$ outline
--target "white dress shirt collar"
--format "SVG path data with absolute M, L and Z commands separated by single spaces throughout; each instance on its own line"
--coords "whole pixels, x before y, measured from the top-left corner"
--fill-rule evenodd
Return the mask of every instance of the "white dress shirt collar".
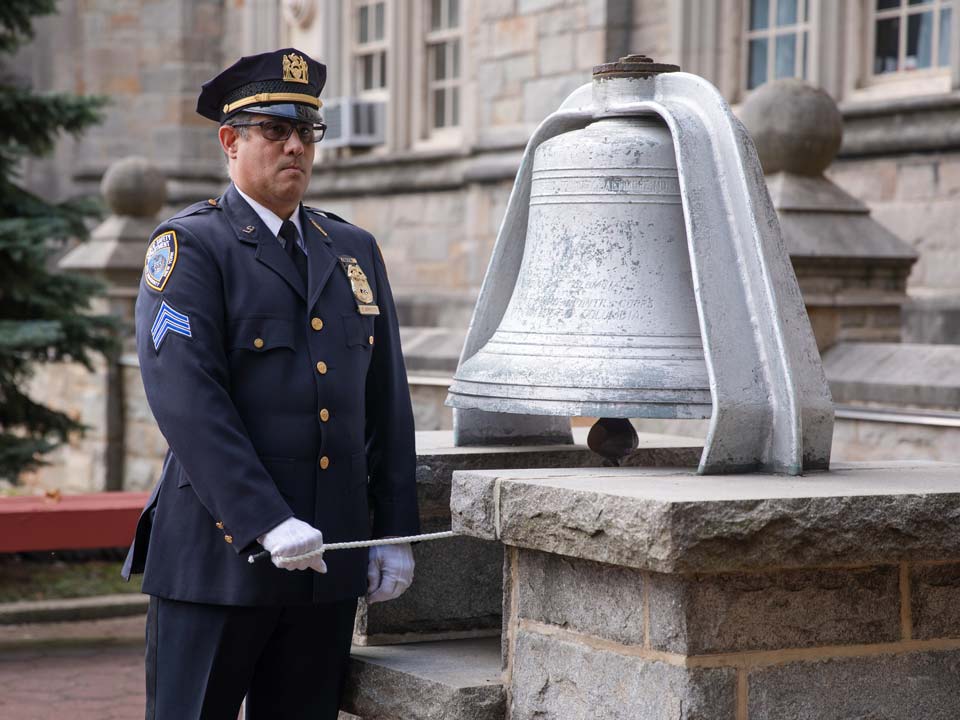
M 253 199 L 241 190 L 238 186 L 234 185 L 240 195 L 251 207 L 274 236 L 278 237 L 283 221 L 278 215 Z M 300 207 L 291 215 L 290 219 L 298 230 L 298 243 L 302 249 L 306 252 L 303 240 L 303 234 L 300 217 Z

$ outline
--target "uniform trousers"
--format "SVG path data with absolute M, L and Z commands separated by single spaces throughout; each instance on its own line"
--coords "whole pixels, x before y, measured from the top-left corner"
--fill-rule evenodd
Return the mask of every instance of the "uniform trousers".
M 146 720 L 237 720 L 239 709 L 246 695 L 246 720 L 336 720 L 345 682 L 357 599 L 305 606 L 253 607 L 216 605 L 177 601 L 150 596 L 146 628 Z

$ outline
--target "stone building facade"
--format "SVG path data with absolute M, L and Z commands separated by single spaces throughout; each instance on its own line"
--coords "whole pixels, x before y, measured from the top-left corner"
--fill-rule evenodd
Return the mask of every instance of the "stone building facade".
M 373 128 L 347 121 L 355 139 L 319 151 L 310 200 L 375 231 L 393 268 L 394 282 L 403 294 L 467 293 L 479 285 L 522 149 L 533 128 L 574 88 L 587 81 L 593 65 L 636 50 L 709 78 L 736 107 L 759 82 L 787 75 L 801 76 L 827 90 L 843 109 L 846 138 L 831 175 L 843 188 L 870 204 L 877 219 L 921 251 L 909 284 L 919 297 L 952 295 L 960 273 L 954 230 L 960 211 L 960 68 L 960 10 L 953 1 L 777 0 L 249 0 L 61 0 L 58 15 L 40 21 L 35 42 L 21 53 L 12 70 L 40 87 L 110 95 L 112 102 L 104 123 L 78 142 L 64 141 L 52 161 L 32 162 L 25 176 L 32 185 L 58 196 L 93 190 L 110 162 L 131 154 L 148 156 L 168 175 L 170 207 L 219 193 L 226 175 L 210 123 L 193 112 L 198 86 L 237 56 L 292 43 L 326 62 L 331 70 L 324 96 L 328 114 L 350 107 L 375 107 Z
M 57 198 L 95 190 L 110 163 L 130 155 L 145 156 L 168 176 L 166 211 L 221 193 L 227 176 L 212 124 L 194 112 L 199 85 L 241 55 L 293 44 L 329 65 L 329 78 L 323 96 L 327 121 L 338 127 L 319 150 L 308 200 L 373 231 L 382 246 L 401 307 L 412 374 L 423 379 L 412 387 L 432 428 L 449 422 L 434 406 L 456 361 L 458 346 L 490 254 L 525 143 L 538 123 L 589 77 L 593 66 L 636 50 L 709 78 L 737 108 L 759 84 L 784 76 L 801 76 L 830 93 L 842 110 L 845 130 L 840 155 L 827 175 L 846 191 L 868 204 L 877 219 L 920 252 L 909 279 L 906 338 L 924 342 L 960 343 L 960 239 L 960 22 L 957 0 L 572 0 L 60 0 L 58 14 L 38 22 L 36 37 L 7 70 L 40 88 L 107 95 L 112 99 L 104 122 L 78 141 L 65 138 L 52 158 L 27 163 L 23 176 L 31 186 Z M 78 389 L 60 392 L 41 378 L 38 387 L 80 414 L 75 398 L 87 398 L 83 417 L 97 402 L 77 376 Z M 131 485 L 147 484 L 151 472 L 145 467 Z M 91 466 L 89 488 L 97 488 L 97 471 Z M 409 328 L 455 328 L 454 334 Z

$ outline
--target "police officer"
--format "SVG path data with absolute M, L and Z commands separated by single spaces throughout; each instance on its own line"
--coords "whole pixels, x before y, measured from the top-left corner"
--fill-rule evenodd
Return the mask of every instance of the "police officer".
M 159 226 L 148 247 L 136 309 L 137 344 L 143 382 L 150 407 L 169 446 L 159 482 L 140 519 L 123 574 L 144 572 L 143 591 L 151 595 L 147 623 L 147 717 L 165 720 L 234 720 L 245 695 L 248 719 L 337 718 L 358 597 L 366 592 L 370 603 L 395 598 L 412 582 L 413 560 L 409 545 L 334 552 L 308 559 L 293 559 L 328 542 L 408 535 L 418 532 L 412 411 L 400 346 L 396 313 L 381 254 L 372 235 L 331 214 L 301 205 L 324 128 L 318 113 L 327 68 L 300 51 L 290 48 L 243 58 L 202 86 L 197 113 L 220 123 L 219 138 L 233 182 L 221 197 L 194 204 Z M 273 562 L 247 563 L 249 554 L 269 550 Z

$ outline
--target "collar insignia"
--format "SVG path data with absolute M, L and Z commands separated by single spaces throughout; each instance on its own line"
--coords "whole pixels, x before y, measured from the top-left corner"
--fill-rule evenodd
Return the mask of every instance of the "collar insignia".
M 311 218 L 309 218 L 310 223 L 325 237 L 329 237 L 328 233 L 315 221 Z
M 305 59 L 301 56 L 294 53 L 283 56 L 283 81 L 309 84 L 308 77 L 308 67 Z

